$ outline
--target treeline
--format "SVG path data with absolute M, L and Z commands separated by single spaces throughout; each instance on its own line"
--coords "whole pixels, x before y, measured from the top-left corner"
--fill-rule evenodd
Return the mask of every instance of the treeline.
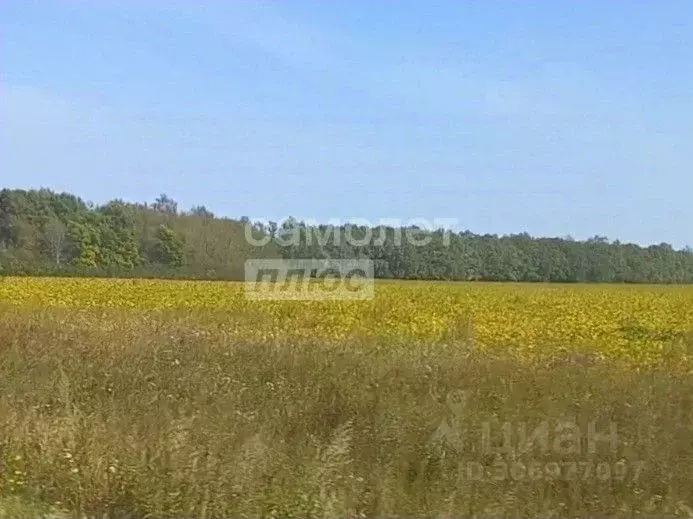
M 0 193 L 0 273 L 20 275 L 71 275 L 145 277 L 172 277 L 218 279 L 242 279 L 245 259 L 256 257 L 280 257 L 278 248 L 271 244 L 259 249 L 248 243 L 244 236 L 244 222 L 215 216 L 202 205 L 186 211 L 180 211 L 176 202 L 163 194 L 152 203 L 130 203 L 118 199 L 96 207 L 69 193 L 56 193 L 46 189 L 25 191 L 3 189 Z
M 291 219 L 281 223 L 253 223 L 246 219 L 218 218 L 202 205 L 182 212 L 174 200 L 163 194 L 152 203 L 133 203 L 117 200 L 98 206 L 85 202 L 75 195 L 47 190 L 0 190 L 0 273 L 20 275 L 85 275 L 163 277 L 180 277 L 200 279 L 242 279 L 245 260 L 253 258 L 371 258 L 378 278 L 551 282 L 693 283 L 693 253 L 692 249 L 678 250 L 665 243 L 644 247 L 596 237 L 586 241 L 578 241 L 567 238 L 534 238 L 526 234 L 505 236 L 479 235 L 469 232 L 428 231 L 414 227 L 396 229 L 391 227 L 313 226 Z
M 279 231 L 280 243 L 289 244 L 281 247 L 284 257 L 297 258 L 369 258 L 374 260 L 376 277 L 402 279 L 466 280 L 540 282 L 665 283 L 693 283 L 693 251 L 689 248 L 679 251 L 665 243 L 644 248 L 634 244 L 625 244 L 597 236 L 586 241 L 577 241 L 570 238 L 534 238 L 527 234 L 504 236 L 475 234 L 469 231 L 455 233 L 442 231 L 426 232 L 417 228 L 399 229 L 386 228 L 310 227 L 297 223 L 294 233 L 300 235 L 300 240 L 292 236 L 282 239 Z M 328 238 L 332 232 L 340 236 L 339 241 Z M 372 238 L 365 244 L 357 243 L 367 236 Z

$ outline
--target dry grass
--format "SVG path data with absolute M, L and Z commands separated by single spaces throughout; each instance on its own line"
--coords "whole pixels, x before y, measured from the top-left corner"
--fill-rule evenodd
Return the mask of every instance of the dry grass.
M 198 317 L 179 312 L 133 312 L 113 310 L 32 310 L 0 306 L 0 440 L 2 515 L 24 515 L 41 509 L 103 517 L 195 517 L 474 516 L 693 515 L 693 486 L 689 478 L 693 461 L 693 377 L 662 366 L 638 373 L 616 361 L 564 357 L 549 363 L 533 363 L 477 351 L 459 332 L 455 343 L 413 347 L 372 339 L 326 342 L 266 340 L 251 343 L 235 340 L 212 326 L 194 327 Z M 498 459 L 481 451 L 476 441 L 436 443 L 441 423 L 472 438 L 485 420 L 537 423 L 562 419 L 576 422 L 584 432 L 589 421 L 618 424 L 619 451 L 572 455 L 534 452 L 504 456 L 523 463 L 577 461 L 644 463 L 638 480 L 603 479 L 582 473 L 574 481 L 565 478 L 470 480 L 461 469 L 467 461 L 492 466 Z

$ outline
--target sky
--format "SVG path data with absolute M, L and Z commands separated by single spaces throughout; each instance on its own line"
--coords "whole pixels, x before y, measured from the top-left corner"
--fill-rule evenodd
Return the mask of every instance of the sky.
M 199 204 L 222 216 L 281 221 L 290 216 L 325 222 L 360 218 L 371 222 L 454 219 L 458 230 L 502 234 L 527 232 L 535 236 L 571 236 L 580 240 L 596 235 L 644 245 L 666 241 L 678 247 L 693 245 L 693 5 L 689 0 L 609 2 L 600 1 L 395 1 L 391 0 L 289 1 L 30 1 L 0 1 L 0 187 L 65 190 L 97 204 L 116 198 L 137 202 L 153 201 L 161 192 L 173 197 L 183 210 Z

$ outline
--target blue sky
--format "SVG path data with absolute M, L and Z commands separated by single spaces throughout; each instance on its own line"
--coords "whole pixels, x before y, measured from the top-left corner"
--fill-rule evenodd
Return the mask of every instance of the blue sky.
M 72 192 L 99 204 L 113 198 L 148 202 L 164 191 L 186 208 L 202 203 L 219 215 L 282 220 L 290 215 L 317 220 L 364 218 L 374 222 L 384 218 L 457 218 L 461 229 L 498 234 L 528 232 L 534 235 L 587 237 L 597 234 L 643 244 L 667 241 L 678 247 L 693 243 L 693 4 L 689 1 L 422 2 L 406 1 L 275 2 L 32 1 L 5 0 L 0 5 L 0 185 L 12 187 L 45 187 Z

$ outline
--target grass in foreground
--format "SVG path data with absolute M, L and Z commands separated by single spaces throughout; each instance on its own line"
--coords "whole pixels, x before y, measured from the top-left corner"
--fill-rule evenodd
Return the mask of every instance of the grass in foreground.
M 103 517 L 156 517 L 513 516 L 660 515 L 693 516 L 693 486 L 689 470 L 693 464 L 693 377 L 663 364 L 637 373 L 627 364 L 577 355 L 559 356 L 550 361 L 525 361 L 477 350 L 471 341 L 459 336 L 455 343 L 418 345 L 373 339 L 321 341 L 235 339 L 222 329 L 192 327 L 188 314 L 87 310 L 34 310 L 2 307 L 0 325 L 0 513 L 23 515 L 32 507 Z M 490 424 L 494 448 L 501 444 L 503 421 L 514 427 L 513 446 L 517 447 L 517 431 L 525 421 L 531 430 L 543 421 L 550 423 L 550 451 L 490 453 L 481 448 L 484 423 Z M 576 453 L 554 447 L 566 438 L 554 429 L 560 421 L 574 423 L 584 433 L 594 421 L 602 433 L 611 421 L 618 427 L 618 448 L 612 452 L 602 440 L 596 453 L 590 453 L 583 433 Z M 505 462 L 508 473 L 492 472 Z M 490 472 L 479 477 L 478 466 Z

